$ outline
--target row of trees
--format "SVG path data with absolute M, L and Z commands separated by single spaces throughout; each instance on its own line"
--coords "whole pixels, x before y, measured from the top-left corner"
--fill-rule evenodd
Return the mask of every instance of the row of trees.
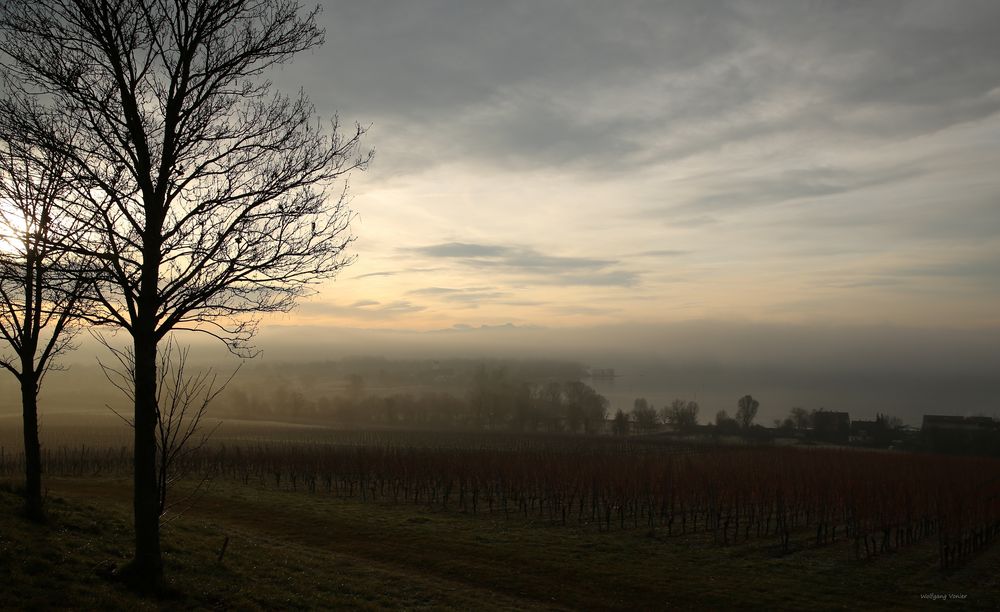
M 513 378 L 504 367 L 492 368 L 481 364 L 475 371 L 470 387 L 464 395 L 438 391 L 425 391 L 417 394 L 403 392 L 381 395 L 367 393 L 360 376 L 350 376 L 343 394 L 334 397 L 322 396 L 314 399 L 285 385 L 278 385 L 265 395 L 253 394 L 241 389 L 227 391 L 222 408 L 231 414 L 256 418 L 265 415 L 282 418 L 334 421 L 351 425 L 369 425 L 383 427 L 430 427 L 498 431 L 595 433 L 601 430 L 608 413 L 609 401 L 588 385 L 578 380 L 566 381 L 529 382 Z
M 349 375 L 341 395 L 311 397 L 279 380 L 262 392 L 255 393 L 245 389 L 231 389 L 226 392 L 220 409 L 235 416 L 254 418 L 266 415 L 276 419 L 283 418 L 332 421 L 348 424 L 458 428 L 462 429 L 594 433 L 600 431 L 609 415 L 609 401 L 590 386 L 578 380 L 567 381 L 528 382 L 511 375 L 506 367 L 481 364 L 475 368 L 468 390 L 462 395 L 444 391 L 402 392 L 381 395 L 368 393 L 362 376 Z M 698 425 L 699 405 L 697 401 L 676 399 L 658 409 L 645 398 L 636 398 L 630 413 L 620 409 L 612 416 L 611 429 L 614 434 L 649 433 L 667 424 L 675 431 L 692 432 Z M 737 402 L 736 420 L 721 410 L 716 417 L 716 425 L 723 431 L 748 430 L 752 425 L 759 403 L 750 396 L 745 396 Z
M 637 398 L 634 402 L 630 415 L 619 409 L 613 417 L 612 428 L 613 432 L 618 435 L 623 435 L 631 430 L 643 433 L 654 431 L 664 424 L 669 425 L 678 431 L 691 431 L 698 425 L 699 404 L 695 401 L 686 401 L 678 398 L 658 410 L 645 398 Z
M 28 508 L 36 516 L 41 510 L 37 417 L 37 389 L 59 352 L 68 348 L 73 324 L 95 324 L 123 330 L 129 339 L 130 395 L 133 401 L 135 557 L 127 572 L 146 587 L 157 584 L 162 574 L 159 529 L 162 483 L 158 480 L 159 346 L 173 330 L 196 330 L 221 339 L 236 355 L 251 356 L 257 313 L 288 310 L 313 281 L 331 276 L 348 263 L 350 211 L 337 179 L 366 165 L 371 154 L 360 149 L 361 126 L 343 135 L 336 124 L 322 125 L 306 97 L 275 94 L 264 72 L 323 42 L 315 12 L 303 14 L 295 0 L 8 0 L 0 5 L 0 183 L 2 335 L 13 351 L 0 364 L 19 379 L 23 397 Z
M 609 409 L 609 400 L 581 381 L 534 383 L 516 381 L 509 378 L 504 368 L 489 369 L 484 364 L 476 370 L 468 397 L 474 425 L 486 429 L 509 428 L 524 431 L 553 430 L 592 433 L 602 428 Z
M 657 430 L 661 425 L 670 425 L 675 431 L 686 432 L 694 431 L 698 424 L 699 404 L 695 401 L 676 399 L 658 410 L 644 398 L 636 398 L 631 413 L 627 414 L 622 410 L 618 410 L 613 419 L 613 431 L 617 434 L 623 434 L 632 429 L 641 433 Z M 725 410 L 718 411 L 715 423 L 719 430 L 747 430 L 752 426 L 760 403 L 748 394 L 738 399 L 735 418 L 731 418 Z

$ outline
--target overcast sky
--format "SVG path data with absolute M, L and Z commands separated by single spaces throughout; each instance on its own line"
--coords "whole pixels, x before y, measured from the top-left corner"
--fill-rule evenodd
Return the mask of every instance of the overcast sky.
M 504 324 L 553 327 L 711 320 L 780 323 L 986 328 L 1000 321 L 1000 2 L 702 2 L 368 0 L 325 4 L 326 45 L 282 68 L 274 82 L 284 89 L 305 88 L 321 114 L 371 125 L 367 143 L 377 150 L 371 170 L 351 178 L 358 260 L 318 296 L 278 322 L 421 329 Z

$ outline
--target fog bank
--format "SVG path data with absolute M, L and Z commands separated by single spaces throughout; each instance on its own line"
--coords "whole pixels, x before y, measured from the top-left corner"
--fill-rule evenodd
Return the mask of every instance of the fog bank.
M 828 327 L 702 321 L 667 325 L 624 325 L 588 328 L 533 328 L 510 326 L 453 329 L 425 332 L 318 327 L 272 326 L 263 328 L 256 341 L 260 356 L 246 365 L 234 385 L 255 368 L 278 364 L 319 362 L 355 356 L 376 356 L 388 359 L 553 359 L 574 361 L 590 367 L 616 369 L 616 380 L 593 383 L 612 400 L 612 408 L 630 409 L 633 398 L 643 396 L 659 406 L 676 397 L 698 400 L 702 404 L 701 421 L 711 420 L 719 409 L 734 412 L 736 399 L 748 392 L 761 400 L 759 422 L 769 424 L 795 406 L 850 411 L 853 418 L 872 418 L 876 412 L 892 413 L 915 425 L 924 413 L 1000 415 L 1000 330 L 921 329 L 887 326 Z M 192 361 L 212 364 L 225 373 L 240 363 L 216 341 L 188 333 L 179 340 L 193 345 Z M 85 338 L 79 350 L 66 358 L 99 389 L 103 383 L 93 365 L 103 350 Z M 83 390 L 61 388 L 74 379 L 71 373 L 52 375 L 46 394 L 57 398 L 79 397 Z M 7 409 L 16 408 L 15 385 L 4 384 Z M 114 396 L 102 394 L 100 402 L 82 396 L 78 404 L 92 406 Z

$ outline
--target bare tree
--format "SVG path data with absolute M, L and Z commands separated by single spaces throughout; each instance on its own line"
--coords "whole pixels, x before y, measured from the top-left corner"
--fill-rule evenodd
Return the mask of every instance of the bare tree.
M 632 418 L 636 428 L 638 431 L 647 433 L 654 430 L 658 424 L 657 413 L 654 407 L 644 398 L 635 398 L 632 413 Z
M 755 419 L 759 406 L 759 402 L 750 395 L 747 395 L 740 398 L 737 403 L 738 407 L 736 415 L 736 419 L 742 429 L 749 429 Z
M 665 406 L 661 409 L 661 414 L 664 421 L 672 425 L 679 431 L 689 431 L 695 428 L 698 422 L 697 418 L 699 410 L 699 404 L 695 401 L 686 401 L 679 399 L 675 399 L 669 405 Z
M 67 251 L 65 242 L 78 232 L 79 227 L 59 212 L 62 200 L 70 191 L 66 179 L 64 159 L 8 138 L 0 142 L 0 335 L 13 352 L 0 355 L 0 365 L 14 375 L 20 383 L 22 407 L 25 462 L 25 498 L 27 515 L 37 521 L 43 518 L 41 479 L 42 470 L 38 423 L 38 396 L 45 374 L 57 366 L 54 360 L 70 347 L 75 330 L 72 323 L 80 313 L 85 279 L 78 261 Z
M 790 411 L 789 419 L 792 421 L 794 429 L 801 431 L 807 430 L 812 425 L 812 413 L 803 407 L 793 407 Z
M 590 389 L 590 391 L 586 396 L 584 414 L 584 424 L 586 433 L 595 433 L 603 429 L 608 413 L 610 406 L 610 401 L 604 396 L 596 392 L 596 390 Z
M 92 244 L 80 244 L 81 250 L 98 256 L 109 279 L 97 295 L 104 312 L 97 322 L 119 326 L 131 335 L 134 354 L 134 481 L 135 559 L 126 570 L 142 586 L 155 586 L 162 576 L 156 471 L 157 345 L 171 330 L 197 330 L 222 339 L 235 353 L 250 354 L 257 313 L 288 310 L 313 281 L 330 277 L 351 260 L 344 253 L 351 241 L 345 187 L 336 187 L 338 177 L 367 165 L 370 154 L 359 149 L 364 130 L 359 126 L 342 136 L 335 121 L 324 129 L 303 93 L 291 98 L 273 93 L 264 72 L 323 42 L 315 12 L 302 15 L 296 0 L 8 0 L 0 10 L 1 50 L 13 61 L 7 77 L 9 95 L 0 104 L 0 120 L 36 134 L 36 141 L 70 157 L 78 174 L 96 187 L 79 194 L 88 200 L 84 215 L 98 218 Z M 69 113 L 79 125 L 79 142 L 69 145 L 48 129 L 50 113 Z
M 627 435 L 629 430 L 629 417 L 620 409 L 618 409 L 613 417 L 612 426 L 612 431 L 614 435 L 619 436 Z
M 237 371 L 220 384 L 214 371 L 210 368 L 190 374 L 188 368 L 190 348 L 181 346 L 172 335 L 167 341 L 165 350 L 159 352 L 157 391 L 156 465 L 159 494 L 159 516 L 163 516 L 168 510 L 168 493 L 173 483 L 187 475 L 184 460 L 204 447 L 221 422 L 205 431 L 202 427 L 209 406 L 226 388 Z M 117 365 L 99 362 L 107 379 L 130 400 L 134 402 L 135 359 L 131 348 L 117 348 L 102 336 L 95 334 L 96 339 L 114 356 Z M 134 428 L 134 419 L 111 409 L 130 426 Z
M 582 427 L 584 433 L 596 433 L 598 427 L 603 427 L 610 404 L 608 400 L 594 389 L 581 381 L 567 381 L 563 386 L 563 393 L 566 400 L 564 406 L 567 426 L 571 432 L 576 432 Z
M 542 386 L 539 391 L 539 401 L 542 411 L 545 416 L 547 430 L 551 432 L 559 432 L 564 430 L 562 416 L 564 407 L 565 395 L 562 383 L 555 381 L 549 381 Z

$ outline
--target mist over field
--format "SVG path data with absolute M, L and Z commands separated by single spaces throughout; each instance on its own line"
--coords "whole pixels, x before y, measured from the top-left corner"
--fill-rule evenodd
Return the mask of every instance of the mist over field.
M 1000 413 L 1000 354 L 994 348 L 1000 344 L 1000 331 L 912 329 L 884 326 L 822 327 L 705 322 L 654 326 L 626 325 L 581 329 L 564 329 L 501 327 L 417 332 L 367 331 L 314 328 L 303 330 L 271 328 L 262 335 L 263 361 L 277 360 L 322 359 L 326 356 L 381 355 L 390 358 L 486 357 L 572 359 L 597 368 L 615 368 L 620 377 L 613 385 L 602 383 L 597 388 L 612 400 L 613 408 L 630 409 L 634 398 L 644 396 L 658 405 L 678 397 L 700 400 L 705 419 L 722 409 L 733 411 L 737 398 L 749 392 L 761 399 L 761 423 L 786 415 L 792 406 L 848 411 L 856 418 L 873 418 L 876 412 L 888 412 L 916 425 L 924 413 L 968 415 Z
M 709 422 L 718 410 L 734 411 L 736 399 L 749 392 L 762 401 L 758 421 L 765 424 L 786 416 L 792 407 L 846 411 L 855 419 L 868 419 L 885 412 L 917 426 L 923 414 L 1000 416 L 1000 375 L 999 332 L 994 330 L 920 329 L 885 326 L 826 327 L 701 321 L 656 326 L 624 325 L 581 329 L 504 326 L 448 329 L 427 332 L 291 326 L 266 326 L 255 343 L 261 356 L 245 363 L 230 385 L 230 392 L 250 384 L 268 393 L 280 385 L 317 396 L 295 374 L 307 364 L 313 378 L 327 379 L 325 393 L 338 394 L 352 371 L 349 360 L 359 358 L 418 362 L 448 359 L 466 360 L 468 364 L 534 361 L 574 362 L 585 368 L 615 368 L 616 379 L 587 381 L 611 401 L 610 411 L 630 411 L 635 398 L 644 397 L 658 407 L 676 398 L 695 399 L 702 405 L 701 422 Z M 67 356 L 68 372 L 53 372 L 43 392 L 50 411 L 106 410 L 105 404 L 119 405 L 125 399 L 107 383 L 96 361 L 108 362 L 108 351 L 85 338 L 78 351 Z M 193 333 L 178 337 L 196 347 L 193 360 L 226 377 L 241 363 L 216 342 Z M 8 398 L 15 397 L 14 380 L 0 380 Z M 18 412 L 15 402 L 0 404 L 1 412 Z M 469 389 L 452 384 L 448 390 L 463 397 Z M 389 385 L 383 394 L 406 389 Z M 330 366 L 323 363 L 348 359 L 348 363 Z M 258 418 L 281 417 L 279 411 Z M 426 388 L 435 389 L 434 381 L 426 381 Z

